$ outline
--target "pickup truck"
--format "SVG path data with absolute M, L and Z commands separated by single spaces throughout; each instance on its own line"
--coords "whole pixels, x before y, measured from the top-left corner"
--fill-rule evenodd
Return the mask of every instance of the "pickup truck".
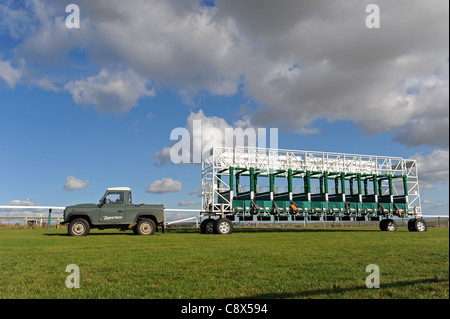
M 98 204 L 82 204 L 66 207 L 64 210 L 64 221 L 60 224 L 68 226 L 68 233 L 72 236 L 86 236 L 92 228 L 102 229 L 113 228 L 117 228 L 123 230 L 132 229 L 134 234 L 143 235 L 151 235 L 158 230 L 158 225 L 164 233 L 164 205 L 132 204 L 131 188 L 125 187 L 115 187 L 113 188 L 108 188 Z

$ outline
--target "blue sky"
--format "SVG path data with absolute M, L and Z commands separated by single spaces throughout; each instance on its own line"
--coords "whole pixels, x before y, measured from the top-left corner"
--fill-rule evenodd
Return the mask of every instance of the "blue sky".
M 320 1 L 285 1 L 275 7 L 271 1 L 165 1 L 129 1 L 72 1 L 80 6 L 81 29 L 67 29 L 65 7 L 60 1 L 2 1 L 0 14 L 0 205 L 27 201 L 39 205 L 65 206 L 82 202 L 97 202 L 107 187 L 128 186 L 132 188 L 135 202 L 161 203 L 168 207 L 199 208 L 200 199 L 194 192 L 200 188 L 201 167 L 193 164 L 174 165 L 169 161 L 162 165 L 157 154 L 171 145 L 170 134 L 173 129 L 188 127 L 187 120 L 197 115 L 206 123 L 251 127 L 279 128 L 279 148 L 395 156 L 418 159 L 421 182 L 421 197 L 424 214 L 448 214 L 448 1 L 401 1 L 396 5 L 380 0 L 381 27 L 376 30 L 365 28 L 365 2 L 337 1 L 332 3 Z M 146 192 L 150 184 L 169 178 L 183 187 L 164 192 Z M 79 182 L 80 188 L 66 183 L 71 176 Z

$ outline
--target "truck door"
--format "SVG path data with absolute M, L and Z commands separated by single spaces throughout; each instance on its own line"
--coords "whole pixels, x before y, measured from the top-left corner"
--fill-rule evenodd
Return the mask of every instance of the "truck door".
M 120 224 L 125 223 L 126 210 L 125 209 L 125 199 L 123 191 L 113 191 L 115 192 L 110 192 L 106 195 L 104 203 L 101 208 L 101 218 L 100 222 L 107 224 Z

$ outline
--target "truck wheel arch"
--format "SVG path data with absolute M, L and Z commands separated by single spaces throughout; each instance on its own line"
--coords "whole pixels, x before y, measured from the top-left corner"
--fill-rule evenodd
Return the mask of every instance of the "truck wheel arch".
M 156 227 L 156 231 L 158 231 L 158 227 L 157 226 L 161 223 L 158 223 L 157 219 L 153 213 L 149 212 L 142 212 L 137 214 L 133 223 L 129 225 L 129 228 L 133 228 L 141 219 L 149 219 L 153 221 L 155 223 Z
M 92 220 L 92 219 L 89 213 L 77 212 L 76 213 L 70 214 L 68 218 L 67 219 L 67 223 L 69 223 L 73 220 L 77 218 L 82 218 L 86 220 L 89 224 L 91 226 L 93 225 Z

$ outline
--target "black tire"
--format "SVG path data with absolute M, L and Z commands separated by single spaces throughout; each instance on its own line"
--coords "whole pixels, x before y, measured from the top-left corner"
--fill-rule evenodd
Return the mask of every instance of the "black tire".
M 139 235 L 153 235 L 156 230 L 156 225 L 154 221 L 150 219 L 143 219 L 139 220 L 136 226 L 136 233 Z
M 410 219 L 408 222 L 407 226 L 409 231 L 416 231 L 415 227 L 415 223 L 416 219 Z
M 383 231 L 387 231 L 387 219 L 382 219 L 379 224 L 380 230 Z
M 427 231 L 427 226 L 424 220 L 422 219 L 415 219 L 414 222 L 414 230 L 418 232 L 423 232 Z
M 381 231 L 396 231 L 397 229 L 397 225 L 394 220 L 390 219 L 384 219 L 382 220 L 381 220 L 379 225 Z
M 77 218 L 73 220 L 69 224 L 68 228 L 68 232 L 70 236 L 85 236 L 89 233 L 90 229 L 90 225 L 89 224 L 85 219 L 81 218 Z
M 203 220 L 200 226 L 201 232 L 201 233 L 206 234 L 210 234 L 214 233 L 214 224 L 215 220 L 211 218 L 206 218 L 208 219 Z
M 214 222 L 214 233 L 217 234 L 231 234 L 233 230 L 233 225 L 231 221 L 227 218 L 220 218 Z
M 386 231 L 396 231 L 397 229 L 397 225 L 395 221 L 391 219 L 387 219 L 386 226 Z

